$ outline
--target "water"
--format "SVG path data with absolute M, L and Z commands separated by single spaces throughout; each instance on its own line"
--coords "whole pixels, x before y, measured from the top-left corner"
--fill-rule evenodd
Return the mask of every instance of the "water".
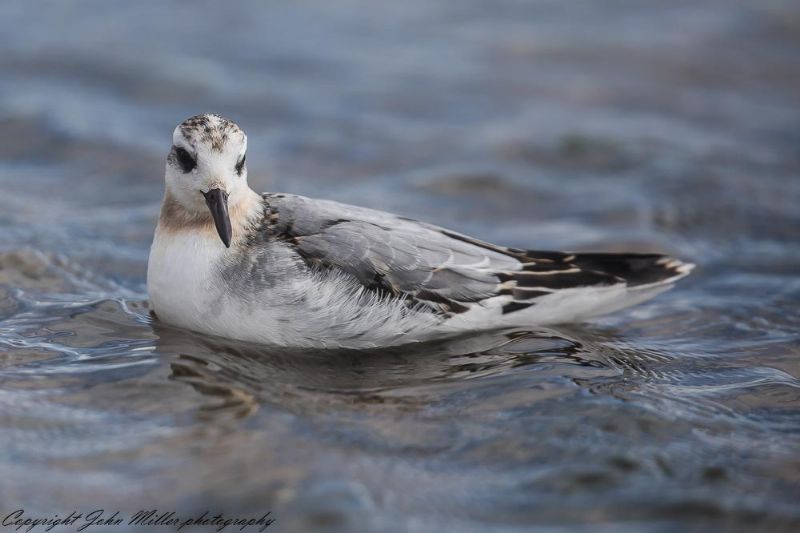
M 341 3 L 83 2 L 79 4 L 7 2 L 0 7 L 0 476 L 0 510 L 47 516 L 68 511 L 162 509 L 189 515 L 206 510 L 244 516 L 273 511 L 275 531 L 404 531 L 643 530 L 790 530 L 800 527 L 800 117 L 800 8 L 790 1 L 430 2 L 369 3 L 352 0 Z M 254 188 L 320 196 L 399 212 L 507 245 L 559 249 L 664 251 L 699 264 L 692 276 L 653 302 L 591 324 L 487 333 L 429 345 L 362 353 L 314 353 L 247 346 L 164 328 L 147 315 L 145 264 L 162 191 L 163 163 L 173 127 L 184 118 L 207 110 L 235 118 L 249 133 L 251 182 Z

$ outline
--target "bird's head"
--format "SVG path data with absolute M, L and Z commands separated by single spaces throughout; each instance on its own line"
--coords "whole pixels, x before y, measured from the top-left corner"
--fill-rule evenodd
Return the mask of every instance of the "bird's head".
M 174 129 L 171 149 L 167 159 L 165 177 L 167 193 L 177 210 L 184 209 L 184 218 L 201 221 L 212 219 L 219 235 L 226 247 L 230 246 L 232 233 L 229 211 L 236 208 L 237 204 L 245 199 L 250 190 L 247 184 L 247 169 L 245 159 L 248 138 L 237 124 L 216 114 L 202 114 L 187 119 Z

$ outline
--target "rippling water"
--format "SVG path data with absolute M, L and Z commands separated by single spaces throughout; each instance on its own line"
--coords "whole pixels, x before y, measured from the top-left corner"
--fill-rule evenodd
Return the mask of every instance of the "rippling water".
M 795 1 L 634 2 L 370 2 L 235 3 L 4 3 L 0 9 L 0 432 L 0 510 L 50 515 L 76 509 L 219 511 L 243 515 L 272 510 L 277 531 L 517 531 L 540 528 L 791 530 L 800 526 L 800 13 Z M 159 326 L 148 315 L 145 287 L 147 253 L 162 191 L 163 161 L 175 123 L 204 110 L 227 114 L 248 130 L 253 188 L 319 196 L 400 212 L 508 245 L 540 248 L 663 251 L 698 263 L 694 275 L 651 303 L 586 325 L 489 333 L 439 343 L 371 352 L 299 352 L 226 342 Z

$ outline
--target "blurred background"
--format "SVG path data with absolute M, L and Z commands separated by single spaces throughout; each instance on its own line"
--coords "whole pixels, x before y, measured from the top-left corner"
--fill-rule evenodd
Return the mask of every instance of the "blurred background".
M 662 530 L 702 527 L 792 529 L 800 526 L 800 269 L 800 4 L 787 0 L 442 1 L 140 2 L 3 2 L 0 9 L 0 489 L 1 508 L 54 513 L 77 509 L 169 507 L 187 513 L 201 509 L 255 514 L 272 508 L 277 530 L 522 531 L 532 526 Z M 249 135 L 248 171 L 252 188 L 317 196 L 401 213 L 506 245 L 540 249 L 661 251 L 699 264 L 694 274 L 670 293 L 627 313 L 575 328 L 488 334 L 459 342 L 369 354 L 306 354 L 239 346 L 159 328 L 146 314 L 146 260 L 163 190 L 163 166 L 176 124 L 203 111 L 220 113 L 238 122 Z

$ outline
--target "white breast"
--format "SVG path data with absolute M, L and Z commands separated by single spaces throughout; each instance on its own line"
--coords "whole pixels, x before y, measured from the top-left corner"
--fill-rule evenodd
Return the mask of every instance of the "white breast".
M 231 293 L 221 268 L 225 265 L 226 254 L 237 254 L 233 249 L 226 249 L 215 235 L 192 232 L 166 232 L 157 229 L 148 264 L 148 291 L 151 307 L 161 321 L 194 331 L 252 342 L 303 347 L 368 347 L 420 340 L 429 336 L 436 321 L 427 316 L 410 313 L 402 301 L 386 302 L 377 299 L 347 276 L 303 273 L 289 267 L 293 262 L 279 254 L 261 267 L 272 270 L 281 280 L 276 286 L 260 289 L 255 282 L 251 293 Z
M 207 322 L 205 318 L 217 293 L 213 277 L 214 266 L 227 250 L 215 235 L 210 235 L 205 232 L 167 232 L 159 228 L 156 232 L 149 258 L 147 280 L 148 293 L 151 307 L 160 319 L 171 324 L 190 329 L 203 331 L 207 329 Z

